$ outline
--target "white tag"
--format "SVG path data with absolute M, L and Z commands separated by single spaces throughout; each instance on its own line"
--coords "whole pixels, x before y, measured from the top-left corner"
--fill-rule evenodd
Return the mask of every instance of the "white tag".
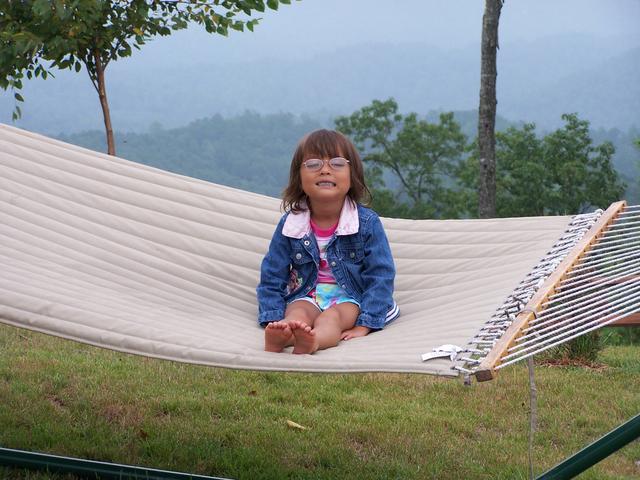
M 431 360 L 431 359 L 438 358 L 450 357 L 450 353 L 446 352 L 433 352 L 431 353 L 426 353 L 421 356 L 423 362 L 424 361 Z
M 450 361 L 454 361 L 457 353 L 463 350 L 462 348 L 452 344 L 445 344 L 438 347 L 435 347 L 431 353 L 426 353 L 422 355 L 422 361 L 430 360 L 435 358 L 439 358 L 450 357 Z

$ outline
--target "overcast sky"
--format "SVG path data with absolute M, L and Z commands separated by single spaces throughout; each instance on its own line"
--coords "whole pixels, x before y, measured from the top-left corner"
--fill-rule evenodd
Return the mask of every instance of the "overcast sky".
M 402 103 L 406 92 L 393 82 L 375 94 L 377 98 L 395 97 L 401 102 L 401 108 L 425 113 L 431 109 L 470 109 L 476 106 L 478 66 L 469 62 L 479 63 L 482 19 L 484 0 L 292 0 L 292 5 L 282 5 L 277 12 L 267 10 L 253 33 L 231 31 L 229 37 L 206 33 L 197 25 L 166 37 L 156 37 L 130 57 L 109 64 L 107 87 L 109 94 L 116 92 L 109 100 L 116 119 L 129 118 L 139 128 L 147 128 L 148 122 L 135 120 L 122 89 L 145 100 L 133 108 L 166 118 L 161 105 L 182 100 L 170 94 L 194 87 L 193 77 L 202 72 L 200 84 L 216 84 L 216 79 L 250 79 L 249 84 L 224 92 L 233 102 L 221 102 L 219 98 L 209 104 L 190 105 L 192 118 L 175 117 L 171 125 L 218 113 L 229 115 L 246 109 L 265 112 L 274 110 L 255 98 L 256 87 L 266 81 L 276 85 L 287 84 L 287 68 L 274 61 L 270 77 L 264 73 L 272 58 L 282 60 L 308 58 L 321 54 L 322 70 L 305 68 L 316 73 L 300 89 L 319 91 L 318 82 L 332 82 L 331 71 L 344 72 L 350 65 L 343 59 L 378 50 L 361 48 L 354 53 L 337 51 L 352 46 L 387 44 L 416 44 L 417 48 L 399 48 L 401 52 L 412 52 L 405 69 L 411 74 L 412 62 L 423 52 L 429 52 L 420 60 L 430 62 L 439 57 L 454 60 L 440 74 L 449 75 L 444 79 L 430 79 L 431 98 L 422 98 L 424 105 L 408 100 Z M 509 110 L 509 89 L 520 91 L 519 79 L 531 70 L 550 81 L 558 81 L 568 74 L 563 67 L 592 72 L 595 65 L 640 46 L 640 0 L 506 0 L 502 10 L 499 33 L 501 49 L 498 54 L 499 84 L 501 114 L 513 114 L 515 119 L 524 117 Z M 17 125 L 32 129 L 30 121 L 39 122 L 37 128 L 48 129 L 41 120 L 52 108 L 60 118 L 50 121 L 57 129 L 98 128 L 101 118 L 94 90 L 84 73 L 57 72 L 55 79 L 26 81 L 23 119 Z M 0 91 L 0 121 L 8 122 L 15 108 L 11 91 Z M 283 109 L 297 113 L 323 111 L 336 112 L 335 108 L 315 102 L 311 106 L 298 102 Z M 342 106 L 341 114 L 373 99 L 360 99 L 354 89 L 354 102 Z M 634 67 L 608 73 L 622 79 L 635 78 Z M 86 110 L 91 121 L 77 122 L 77 109 Z M 617 112 L 617 104 L 606 98 L 590 103 L 610 105 Z M 566 106 L 571 111 L 587 111 L 587 106 L 581 104 Z M 575 34 L 589 35 L 586 41 L 576 41 Z M 423 45 L 439 47 L 441 51 L 422 49 Z M 335 65 L 327 60 L 336 50 Z M 622 83 L 612 91 L 628 90 Z M 636 66 L 625 59 L 624 67 Z M 608 117 L 603 122 L 619 125 Z
M 167 60 L 166 53 L 179 54 L 170 60 L 179 64 L 182 58 L 202 55 L 204 61 L 222 61 L 276 57 L 302 57 L 351 45 L 367 43 L 426 43 L 447 49 L 479 44 L 484 1 L 480 0 L 334 0 L 293 0 L 291 5 L 282 5 L 278 12 L 268 11 L 260 15 L 263 19 L 254 32 L 231 32 L 228 38 L 207 34 L 198 28 L 180 32 L 171 37 L 155 39 L 135 56 L 154 62 Z M 640 44 L 640 0 L 506 0 L 500 20 L 500 39 L 503 44 L 534 40 L 545 36 L 578 33 L 592 34 L 604 38 L 619 37 L 621 51 Z

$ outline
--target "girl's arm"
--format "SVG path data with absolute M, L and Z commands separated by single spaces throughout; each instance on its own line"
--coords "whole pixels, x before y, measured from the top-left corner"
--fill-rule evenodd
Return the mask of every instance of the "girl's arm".
M 393 310 L 395 303 L 393 299 L 395 268 L 390 247 L 382 223 L 377 214 L 373 213 L 366 221 L 362 227 L 362 235 L 364 243 L 364 267 L 362 273 L 364 289 L 361 305 L 361 311 L 356 322 L 356 327 L 362 326 L 374 330 L 384 328 L 388 313 Z
M 282 230 L 286 216 L 285 214 L 281 219 L 276 228 L 269 246 L 269 249 L 263 260 L 261 265 L 260 282 L 257 288 L 257 295 L 259 311 L 258 322 L 263 326 L 272 321 L 284 319 L 285 307 L 284 298 L 288 281 L 290 265 L 289 243 L 286 237 L 282 234 Z

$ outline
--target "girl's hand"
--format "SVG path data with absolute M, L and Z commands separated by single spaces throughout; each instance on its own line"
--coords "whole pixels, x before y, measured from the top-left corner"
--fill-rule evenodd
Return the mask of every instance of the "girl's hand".
M 353 338 L 365 336 L 370 333 L 371 329 L 365 326 L 356 326 L 352 328 L 343 332 L 342 331 L 341 340 L 349 340 Z

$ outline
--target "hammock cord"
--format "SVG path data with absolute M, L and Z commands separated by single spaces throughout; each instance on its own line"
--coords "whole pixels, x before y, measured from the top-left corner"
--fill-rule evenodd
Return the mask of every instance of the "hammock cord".
M 598 210 L 592 213 L 574 216 L 564 234 L 524 279 L 520 283 L 512 293 L 458 355 L 452 368 L 465 375 L 470 375 L 474 374 L 481 362 L 488 354 L 496 343 L 513 322 L 538 289 L 602 215 L 603 210 Z
M 498 369 L 561 344 L 626 317 L 640 312 L 640 206 L 628 207 L 601 233 L 592 249 L 586 252 L 567 273 L 565 279 L 559 283 L 559 289 L 541 305 L 542 310 L 522 331 L 496 369 Z

